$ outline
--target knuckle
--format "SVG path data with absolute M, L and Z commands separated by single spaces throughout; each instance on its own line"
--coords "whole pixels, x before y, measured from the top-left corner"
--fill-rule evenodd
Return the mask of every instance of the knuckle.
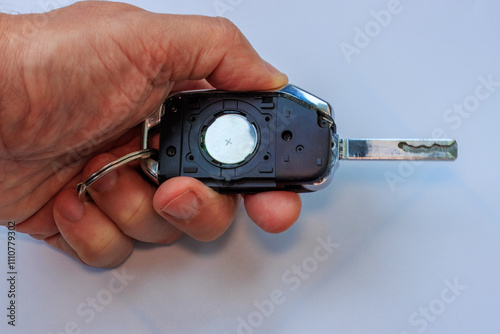
M 121 231 L 128 235 L 134 235 L 137 230 L 141 230 L 143 227 L 140 223 L 144 221 L 148 216 L 150 209 L 149 197 L 145 194 L 137 193 L 135 199 L 130 201 L 128 206 L 126 207 L 120 212 L 121 214 L 115 222 L 119 227 Z
M 236 39 L 241 38 L 242 34 L 238 27 L 234 23 L 228 19 L 223 17 L 217 17 L 213 18 L 213 22 L 211 26 L 212 27 L 213 37 L 217 39 L 222 41 L 222 44 L 231 45 L 233 41 L 238 40 Z
M 214 22 L 218 24 L 222 29 L 231 31 L 238 30 L 237 26 L 230 20 L 228 18 L 222 17 L 216 17 L 212 19 L 214 20 Z

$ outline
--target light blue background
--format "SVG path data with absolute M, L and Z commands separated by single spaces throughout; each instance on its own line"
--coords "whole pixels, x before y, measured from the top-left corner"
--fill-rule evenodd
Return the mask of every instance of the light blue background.
M 132 256 L 115 271 L 87 268 L 41 242 L 18 234 L 18 325 L 14 330 L 6 324 L 6 248 L 6 231 L 0 232 L 0 328 L 1 333 L 61 333 L 75 325 L 83 333 L 408 333 L 499 333 L 500 271 L 498 260 L 500 252 L 498 150 L 497 136 L 500 129 L 500 86 L 490 87 L 490 94 L 463 117 L 449 110 L 456 104 L 472 103 L 481 78 L 500 82 L 500 3 L 493 1 L 458 1 L 400 0 L 396 13 L 382 25 L 376 21 L 377 14 L 391 6 L 395 1 L 311 1 L 300 0 L 279 1 L 250 0 L 134 1 L 130 3 L 158 12 L 228 16 L 239 27 L 263 57 L 289 75 L 290 81 L 332 103 L 341 137 L 431 137 L 441 132 L 459 142 L 459 159 L 452 163 L 427 162 L 415 166 L 397 162 L 341 162 L 331 186 L 317 193 L 302 195 L 304 210 L 295 226 L 281 235 L 268 235 L 259 230 L 241 209 L 231 229 L 216 242 L 202 243 L 186 238 L 169 247 L 138 244 Z M 70 3 L 66 1 L 7 0 L 0 3 L 0 10 L 8 12 L 39 12 Z M 358 52 L 347 58 L 340 47 L 358 42 Z M 102 300 L 94 317 L 87 304 L 92 298 Z M 335 244 L 331 254 L 318 247 L 329 239 Z M 371 40 L 356 35 L 367 29 Z M 117 281 L 117 274 L 127 274 L 129 280 Z M 225 12 L 215 7 L 223 2 L 227 6 Z M 386 177 L 396 180 L 391 187 Z

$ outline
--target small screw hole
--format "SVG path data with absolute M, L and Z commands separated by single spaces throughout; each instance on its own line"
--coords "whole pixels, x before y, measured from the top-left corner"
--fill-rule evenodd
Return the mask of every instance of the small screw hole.
M 167 156 L 173 157 L 176 153 L 176 148 L 173 146 L 169 146 L 166 151 Z
M 291 140 L 293 136 L 291 131 L 290 131 L 287 130 L 282 133 L 282 139 L 287 142 Z

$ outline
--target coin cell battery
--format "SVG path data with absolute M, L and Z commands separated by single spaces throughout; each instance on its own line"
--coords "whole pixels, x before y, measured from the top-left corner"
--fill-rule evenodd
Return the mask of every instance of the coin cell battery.
M 230 165 L 238 164 L 243 162 L 254 153 L 258 142 L 258 135 L 255 126 L 248 121 L 246 117 L 238 114 L 223 114 L 215 119 L 215 121 L 211 124 L 202 132 L 201 139 L 201 143 L 202 147 L 213 160 L 218 163 Z

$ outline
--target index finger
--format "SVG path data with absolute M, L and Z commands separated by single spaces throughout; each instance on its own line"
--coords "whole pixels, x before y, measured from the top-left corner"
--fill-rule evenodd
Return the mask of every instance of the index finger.
M 287 76 L 262 59 L 237 27 L 230 21 L 224 18 L 217 18 L 201 16 L 158 14 L 154 14 L 158 24 L 152 24 L 148 49 L 159 64 L 166 64 L 162 69 L 164 79 L 171 81 L 196 80 L 206 79 L 214 88 L 239 91 L 252 90 L 269 90 L 279 88 L 287 84 L 288 80 Z

